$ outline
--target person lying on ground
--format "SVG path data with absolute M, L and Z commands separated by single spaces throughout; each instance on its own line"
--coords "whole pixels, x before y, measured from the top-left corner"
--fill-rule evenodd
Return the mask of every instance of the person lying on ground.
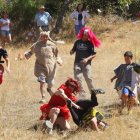
M 76 102 L 76 106 L 77 105 L 81 108 L 80 110 L 73 107 L 72 106 L 70 101 L 69 100 L 67 104 L 72 116 L 74 123 L 79 126 L 83 128 L 90 127 L 98 132 L 100 132 L 100 128 L 104 129 L 108 127 L 107 123 L 106 123 L 102 121 L 103 119 L 103 115 L 98 111 L 94 108 L 94 107 L 98 106 L 98 102 L 97 99 L 96 94 L 104 94 L 105 92 L 103 90 L 99 89 L 95 90 L 91 90 L 91 100 L 85 99 L 87 100 L 79 100 Z

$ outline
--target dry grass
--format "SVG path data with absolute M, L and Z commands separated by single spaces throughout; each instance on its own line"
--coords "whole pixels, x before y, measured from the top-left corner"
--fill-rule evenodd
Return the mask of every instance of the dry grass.
M 123 62 L 123 55 L 124 51 L 129 50 L 133 51 L 136 57 L 136 60 L 139 61 L 139 55 L 140 33 L 138 30 L 140 27 L 139 23 L 135 25 L 129 22 L 123 22 L 125 23 L 113 24 L 108 27 L 107 24 L 103 26 L 110 29 L 99 36 L 102 38 L 103 43 L 101 48 L 97 50 L 97 57 L 93 61 L 92 65 L 93 69 L 93 73 L 92 74 L 95 87 L 100 87 L 106 90 L 106 95 L 99 95 L 98 98 L 100 106 L 98 107 L 106 114 L 110 114 L 113 116 L 109 119 L 106 119 L 110 126 L 108 130 L 101 134 L 99 134 L 93 131 L 74 131 L 74 132 L 65 136 L 58 135 L 57 133 L 52 137 L 42 134 L 40 130 L 36 131 L 30 129 L 34 124 L 38 123 L 38 119 L 40 116 L 39 106 L 38 102 L 40 98 L 39 88 L 39 84 L 36 82 L 36 78 L 34 77 L 33 72 L 35 57 L 33 57 L 28 61 L 25 60 L 21 61 L 15 61 L 15 58 L 19 52 L 22 53 L 30 47 L 28 46 L 17 49 L 8 47 L 8 50 L 10 55 L 11 63 L 11 73 L 9 76 L 5 71 L 5 79 L 4 83 L 0 87 L 0 139 L 5 140 L 28 140 L 30 139 L 39 140 L 52 139 L 50 140 L 63 139 L 70 139 L 77 140 L 75 139 L 86 140 L 84 139 L 93 140 L 133 140 L 131 139 L 138 140 L 140 139 L 139 129 L 140 131 L 140 112 L 139 107 L 135 107 L 133 115 L 128 116 L 124 114 L 125 115 L 119 116 L 117 114 L 117 104 L 118 98 L 113 88 L 113 84 L 110 83 L 110 79 L 113 75 L 113 69 L 118 65 Z M 69 56 L 69 51 L 72 46 L 72 43 L 63 46 L 59 46 L 59 51 L 64 61 L 62 68 L 58 66 L 55 85 L 54 87 L 55 89 L 68 77 L 73 75 L 73 66 L 74 56 Z M 71 121 L 71 123 L 75 130 L 75 126 Z M 48 96 L 48 101 L 50 97 L 47 92 L 46 93 Z M 84 83 L 86 90 L 87 90 L 86 84 Z

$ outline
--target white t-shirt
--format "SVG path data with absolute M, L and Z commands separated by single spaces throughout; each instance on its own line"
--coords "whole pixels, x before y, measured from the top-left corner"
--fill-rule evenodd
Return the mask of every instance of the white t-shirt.
M 1 18 L 0 21 L 0 22 L 4 24 L 4 23 L 8 23 L 8 25 L 2 26 L 1 25 L 1 30 L 9 31 L 10 29 L 10 25 L 9 27 L 10 21 L 10 19 L 5 19 Z
M 78 18 L 79 12 L 77 11 L 76 11 L 72 12 L 72 14 L 70 16 L 70 18 L 75 20 L 75 25 L 79 25 Z M 85 25 L 85 19 L 91 18 L 90 17 L 90 16 L 88 12 L 86 11 L 82 11 L 82 18 L 83 16 L 82 21 L 82 25 Z

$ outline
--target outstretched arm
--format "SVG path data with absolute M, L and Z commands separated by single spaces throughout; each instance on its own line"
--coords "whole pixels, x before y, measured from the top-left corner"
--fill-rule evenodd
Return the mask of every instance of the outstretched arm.
M 72 106 L 78 109 L 79 109 L 81 108 L 77 105 L 66 96 L 68 95 L 65 94 L 63 89 L 58 89 L 60 90 L 57 90 L 54 94 L 61 96 L 66 102 L 69 101 L 71 101 Z
M 30 49 L 30 51 L 24 53 L 24 55 L 27 60 L 33 55 L 34 51 L 34 49 L 35 45 L 33 45 Z
M 112 82 L 118 77 L 116 76 L 115 76 L 111 78 L 110 81 Z

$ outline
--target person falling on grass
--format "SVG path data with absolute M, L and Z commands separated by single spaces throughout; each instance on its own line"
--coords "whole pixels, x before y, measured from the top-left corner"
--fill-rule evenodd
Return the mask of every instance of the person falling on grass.
M 3 57 L 6 63 L 7 68 L 7 72 L 10 72 L 10 63 L 8 55 L 7 50 L 1 46 L 0 47 L 0 84 L 2 84 L 3 80 L 4 66 L 3 65 L 4 61 L 2 59 Z
M 81 108 L 79 109 L 75 108 L 72 106 L 70 101 L 67 103 L 69 104 L 67 104 L 72 116 L 74 123 L 78 126 L 84 128 L 91 127 L 91 129 L 96 130 L 98 132 L 100 132 L 101 128 L 104 129 L 108 127 L 108 124 L 103 121 L 102 122 L 103 118 L 103 117 L 102 113 L 101 113 L 94 108 L 99 105 L 98 104 L 98 103 L 96 95 L 98 94 L 102 94 L 106 93 L 102 90 L 96 89 L 98 90 L 92 90 L 91 93 L 91 99 L 77 100 L 76 105 L 77 105 Z
M 137 93 L 137 88 L 139 84 L 140 80 L 140 65 L 133 63 L 133 55 L 131 51 L 126 51 L 124 54 L 124 56 L 125 64 L 122 64 L 119 66 L 114 70 L 115 74 L 115 76 L 111 78 L 111 82 L 112 82 L 116 79 L 115 89 L 121 91 L 121 108 L 119 109 L 119 113 L 121 114 L 125 106 L 127 106 L 128 112 L 128 114 L 130 114 L 132 113 L 132 109 L 136 101 Z
M 70 112 L 67 106 L 67 102 L 71 102 L 71 105 L 75 108 L 80 109 L 80 107 L 79 106 L 75 104 L 77 102 L 78 98 L 77 99 L 76 94 L 78 94 L 79 90 L 79 83 L 75 80 L 72 78 L 68 78 L 65 83 L 61 85 L 60 86 L 56 91 L 57 92 L 51 93 L 53 94 L 50 99 L 48 103 L 41 106 L 40 109 L 42 113 L 40 120 L 44 120 L 44 122 L 43 127 L 48 130 L 49 134 L 53 134 L 52 133 L 54 126 L 58 125 L 61 130 L 68 130 L 70 129 L 70 125 L 68 121 L 70 117 Z
M 68 120 L 70 117 L 70 111 L 73 117 L 74 116 L 74 121 L 76 124 L 80 124 L 81 123 L 81 119 L 82 113 L 85 114 L 89 109 L 98 104 L 97 101 L 97 99 L 95 95 L 92 95 L 92 100 L 81 100 L 76 97 L 80 90 L 80 87 L 79 82 L 71 78 L 69 78 L 65 83 L 61 85 L 58 89 L 52 96 L 48 104 L 44 104 L 44 105 L 40 107 L 41 112 L 42 110 L 42 115 L 40 119 L 43 120 L 41 119 L 45 120 L 45 124 L 44 122 L 45 127 L 49 130 L 49 134 L 51 132 L 52 134 L 52 131 L 55 125 L 60 125 L 58 126 L 62 129 L 60 130 L 69 130 L 70 128 L 70 124 L 69 126 Z M 96 90 L 97 93 L 105 93 L 101 90 Z M 72 114 L 74 112 L 71 110 L 75 110 L 74 115 Z M 77 115 L 75 118 L 75 114 Z M 78 116 L 79 118 L 76 117 Z
M 58 57 L 58 50 L 54 43 L 48 44 L 48 42 L 49 32 L 44 31 L 40 33 L 40 36 L 37 42 L 33 44 L 29 51 L 25 53 L 26 60 L 27 59 L 29 59 L 34 53 L 36 57 L 34 72 L 35 76 L 38 78 L 38 82 L 40 82 L 40 90 L 42 98 L 43 99 L 39 102 L 41 103 L 45 103 L 45 83 L 49 84 L 48 85 L 47 90 L 50 94 L 51 96 L 51 89 L 54 83 L 54 79 L 56 71 L 56 63 L 60 64 L 61 66 L 62 62 L 62 61 L 60 57 Z

